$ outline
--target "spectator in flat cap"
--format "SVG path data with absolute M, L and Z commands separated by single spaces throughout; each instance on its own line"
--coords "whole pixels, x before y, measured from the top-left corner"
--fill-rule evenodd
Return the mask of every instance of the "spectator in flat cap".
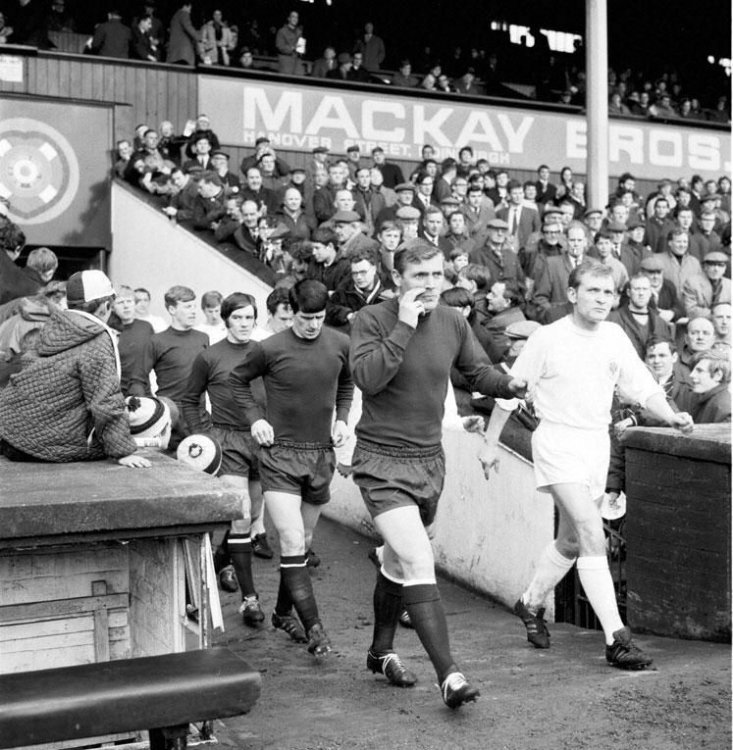
M 191 158 L 184 162 L 182 166 L 185 172 L 190 172 L 195 169 L 206 170 L 211 168 L 210 161 L 212 148 L 212 144 L 209 136 L 204 133 L 200 133 L 194 140 L 189 142 L 189 146 L 192 150 Z
M 316 183 L 316 173 L 328 170 L 328 162 L 329 148 L 325 146 L 318 146 L 312 149 L 311 155 L 305 165 L 306 183 L 311 189 L 315 187 Z
M 376 249 L 378 243 L 366 237 L 362 217 L 355 210 L 339 210 L 332 218 L 333 227 L 338 240 L 337 249 L 340 256 L 347 257 L 355 250 L 365 248 Z
M 731 280 L 724 277 L 729 257 L 721 251 L 711 251 L 704 257 L 702 266 L 703 274 L 689 277 L 683 282 L 682 297 L 686 315 L 690 318 L 699 317 L 711 317 L 711 308 L 717 303 L 731 303 Z
M 663 271 L 664 265 L 661 258 L 658 254 L 652 254 L 644 258 L 640 265 L 640 272 L 646 275 L 650 280 L 652 299 L 651 303 L 656 309 L 659 314 L 666 322 L 670 323 L 684 316 L 684 308 L 681 301 L 678 297 L 674 284 L 669 280 L 664 278 Z
M 241 187 L 241 183 L 239 177 L 229 170 L 230 158 L 229 154 L 219 149 L 211 152 L 211 168 L 219 177 L 227 195 L 238 193 Z
M 494 218 L 487 223 L 487 237 L 485 243 L 470 254 L 469 259 L 473 263 L 485 266 L 490 270 L 492 281 L 505 283 L 508 290 L 523 305 L 525 300 L 526 288 L 526 281 L 516 253 L 507 237 L 508 225 L 500 219 Z
M 389 221 L 393 221 L 398 218 L 397 214 L 400 209 L 406 207 L 412 207 L 415 196 L 416 190 L 415 186 L 409 182 L 404 182 L 399 184 L 395 187 L 395 191 L 397 198 L 397 202 L 390 206 L 386 206 L 378 215 L 375 222 L 377 228 L 381 227 L 384 222 Z M 420 213 L 418 209 L 414 209 L 418 211 L 418 217 Z

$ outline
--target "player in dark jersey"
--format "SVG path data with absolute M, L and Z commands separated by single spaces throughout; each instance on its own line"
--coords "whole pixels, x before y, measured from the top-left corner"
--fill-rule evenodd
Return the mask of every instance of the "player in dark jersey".
M 444 480 L 444 458 L 441 442 L 441 425 L 451 366 L 455 366 L 471 384 L 472 389 L 491 396 L 523 394 L 524 384 L 494 370 L 459 310 L 438 305 L 443 279 L 443 254 L 438 248 L 419 242 L 395 253 L 393 277 L 399 297 L 361 310 L 353 321 L 350 359 L 355 382 L 363 391 L 363 412 L 356 429 L 357 442 L 352 461 L 353 477 L 360 489 L 366 505 L 386 546 L 374 594 L 375 622 L 373 640 L 367 656 L 367 668 L 385 675 L 392 684 L 405 687 L 415 684 L 417 677 L 403 665 L 393 648 L 393 640 L 403 603 L 436 671 L 444 701 L 451 709 L 478 698 L 479 692 L 458 669 L 451 653 L 446 621 L 436 583 L 432 549 L 426 528 L 433 523 Z
M 220 581 L 225 590 L 235 590 L 238 582 L 242 597 L 241 611 L 244 624 L 255 628 L 265 620 L 254 584 L 252 570 L 251 520 L 262 512 L 262 501 L 256 452 L 257 448 L 251 435 L 249 421 L 233 399 L 229 378 L 232 371 L 242 360 L 246 352 L 252 347 L 251 336 L 257 317 L 256 302 L 250 294 L 234 293 L 225 298 L 221 305 L 221 316 L 227 328 L 226 337 L 199 354 L 194 361 L 186 392 L 181 402 L 186 421 L 193 432 L 209 432 L 222 447 L 222 463 L 219 476 L 239 493 L 242 500 L 243 519 L 234 521 L 223 545 L 233 566 L 236 580 L 230 589 L 228 573 L 232 570 L 228 566 L 220 572 Z M 211 404 L 211 430 L 202 420 L 200 404 L 204 393 L 208 393 Z M 263 402 L 263 394 L 259 394 L 258 401 Z M 301 630 L 300 638 L 305 638 Z
M 328 296 L 327 288 L 316 280 L 302 280 L 290 290 L 290 303 L 294 314 L 292 327 L 255 344 L 246 354 L 244 360 L 232 373 L 230 381 L 236 401 L 246 412 L 253 436 L 260 446 L 260 470 L 266 506 L 279 535 L 281 580 L 272 623 L 292 636 L 293 605 L 307 633 L 309 651 L 318 657 L 327 654 L 331 646 L 320 619 L 305 556 L 322 507 L 330 498 L 330 484 L 335 467 L 334 446 L 339 446 L 346 440 L 348 414 L 353 395 L 353 386 L 348 363 L 348 336 L 323 326 Z M 267 404 L 266 411 L 253 399 L 250 383 L 259 376 L 264 380 Z

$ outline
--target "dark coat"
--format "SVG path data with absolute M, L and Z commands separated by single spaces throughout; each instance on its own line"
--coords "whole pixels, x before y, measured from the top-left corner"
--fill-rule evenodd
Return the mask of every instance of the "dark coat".
M 189 11 L 179 8 L 172 17 L 169 29 L 169 38 L 166 62 L 171 63 L 182 63 L 191 66 L 195 66 L 199 44 L 199 34 L 192 24 Z
M 646 353 L 646 346 L 651 338 L 659 339 L 672 340 L 672 328 L 650 307 L 647 327 L 643 328 L 637 322 L 633 313 L 625 306 L 612 311 L 609 315 L 608 320 L 617 323 L 626 333 L 640 358 L 644 360 Z

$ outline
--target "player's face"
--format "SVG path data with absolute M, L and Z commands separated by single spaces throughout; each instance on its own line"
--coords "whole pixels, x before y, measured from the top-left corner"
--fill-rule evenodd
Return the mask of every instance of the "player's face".
M 216 305 L 212 307 L 207 307 L 203 309 L 205 320 L 207 324 L 212 326 L 220 324 L 221 320 L 221 316 L 220 315 L 221 309 L 220 305 Z
M 195 300 L 185 301 L 186 302 L 179 301 L 175 307 L 168 307 L 168 311 L 172 318 L 173 322 L 180 329 L 185 330 L 195 327 L 197 311 Z
M 613 279 L 609 276 L 599 276 L 587 273 L 581 277 L 578 288 L 569 290 L 568 297 L 574 308 L 575 319 L 582 325 L 594 327 L 606 319 L 612 307 L 615 296 Z
M 150 297 L 145 294 L 141 293 L 136 293 L 134 298 L 135 302 L 135 310 L 137 314 L 142 315 L 147 315 L 150 303 Z
M 443 257 L 441 253 L 432 258 L 415 263 L 410 263 L 401 274 L 397 272 L 394 273 L 394 280 L 399 289 L 400 296 L 411 289 L 420 288 L 424 291 L 415 298 L 421 301 L 426 312 L 430 312 L 438 306 L 440 292 L 444 281 L 443 266 Z
M 713 374 L 710 369 L 711 362 L 708 360 L 702 360 L 695 365 L 689 375 L 693 392 L 700 394 L 706 393 L 719 384 L 721 378 L 719 373 Z
M 271 317 L 270 322 L 270 328 L 276 333 L 291 327 L 293 324 L 293 312 L 291 307 L 284 303 L 279 303 L 275 312 Z
M 651 347 L 647 352 L 645 360 L 658 382 L 663 382 L 671 375 L 674 365 L 678 359 L 678 355 L 671 352 L 668 344 L 664 343 L 660 343 Z
M 135 300 L 133 296 L 118 296 L 115 299 L 113 305 L 114 312 L 115 312 L 123 324 L 129 324 L 134 320 L 135 314 Z
M 228 330 L 227 335 L 228 340 L 234 343 L 245 343 L 249 341 L 256 322 L 255 314 L 253 306 L 249 305 L 245 307 L 237 309 L 229 316 L 227 323 Z
M 325 319 L 325 310 L 314 313 L 307 313 L 300 311 L 294 314 L 292 328 L 294 334 L 300 338 L 311 340 L 315 339 L 320 335 Z

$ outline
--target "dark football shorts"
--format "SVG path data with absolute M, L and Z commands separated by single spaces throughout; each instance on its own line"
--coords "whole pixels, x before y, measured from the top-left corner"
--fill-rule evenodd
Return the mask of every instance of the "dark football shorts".
M 417 505 L 423 524 L 428 527 L 434 521 L 445 478 L 445 458 L 441 445 L 419 448 L 384 446 L 361 440 L 356 445 L 352 459 L 352 478 L 360 489 L 366 506 L 371 516 L 375 517 L 392 509 Z
M 231 475 L 247 477 L 252 481 L 259 479 L 259 461 L 257 455 L 257 445 L 249 430 L 236 430 L 229 428 L 215 425 L 211 429 L 210 435 L 219 442 L 222 452 L 222 461 L 219 476 L 226 475 Z
M 331 444 L 313 443 L 299 443 L 287 441 L 276 441 L 271 447 L 260 446 L 260 473 L 263 491 L 282 492 L 299 495 L 304 502 L 315 505 L 326 504 L 330 499 L 330 485 L 334 474 L 336 463 L 335 453 Z

